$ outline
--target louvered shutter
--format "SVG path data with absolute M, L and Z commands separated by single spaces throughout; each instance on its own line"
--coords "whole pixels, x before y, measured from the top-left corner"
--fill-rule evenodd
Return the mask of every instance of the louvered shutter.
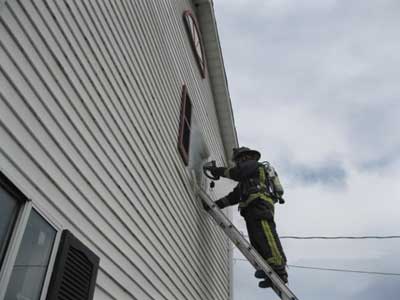
M 89 300 L 93 299 L 94 290 L 95 286 L 99 262 L 99 258 L 70 232 L 68 230 L 64 230 L 62 234 L 61 240 L 48 291 L 47 300 Z

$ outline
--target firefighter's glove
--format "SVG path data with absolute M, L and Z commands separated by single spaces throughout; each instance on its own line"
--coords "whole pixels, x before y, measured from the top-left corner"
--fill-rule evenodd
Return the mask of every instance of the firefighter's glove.
M 213 177 L 218 178 L 218 179 L 222 176 L 223 176 L 226 169 L 227 168 L 221 167 L 216 167 L 214 166 L 209 169 L 209 170 Z
M 227 207 L 227 205 L 228 207 L 230 203 L 229 202 L 228 198 L 224 197 L 214 202 L 220 209 Z

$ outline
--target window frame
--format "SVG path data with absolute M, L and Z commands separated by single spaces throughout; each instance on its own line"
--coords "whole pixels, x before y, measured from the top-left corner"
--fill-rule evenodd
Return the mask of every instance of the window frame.
M 183 19 L 188 36 L 190 40 L 191 47 L 200 71 L 201 77 L 204 79 L 206 76 L 206 58 L 205 53 L 202 36 L 199 28 L 200 28 L 196 18 L 194 16 L 191 10 L 185 10 L 183 13 Z M 198 44 L 196 41 L 196 36 L 193 35 L 196 34 L 197 36 Z M 191 24 L 189 23 L 189 19 L 191 20 Z M 199 55 L 199 51 L 200 53 L 202 55 Z M 199 48 L 196 47 L 199 46 Z
M 40 300 L 45 300 L 47 296 L 50 282 L 51 276 L 54 270 L 54 265 L 56 258 L 57 253 L 59 246 L 63 227 L 58 223 L 54 220 L 48 217 L 48 215 L 42 208 L 35 204 L 33 204 L 33 207 L 40 216 L 52 226 L 56 233 L 51 251 L 47 268 L 43 284 L 41 293 Z
M 1 187 L 17 202 L 18 206 L 18 211 L 14 221 L 13 222 L 10 235 L 8 238 L 7 245 L 5 249 L 4 254 L 3 260 L 2 261 L 0 257 L 0 276 L 1 274 L 1 266 L 6 260 L 6 256 L 9 248 L 11 244 L 14 232 L 17 227 L 21 213 L 25 204 L 28 200 L 26 198 L 23 193 L 21 193 L 7 177 L 1 172 L 0 173 L 0 187 Z
M 24 193 L 14 184 L 15 180 L 10 180 L 10 176 L 1 171 L 0 172 L 0 179 L 4 188 L 8 191 L 19 201 L 21 206 L 12 231 L 0 271 L 0 299 L 4 298 L 7 290 L 14 266 L 28 222 L 29 216 L 34 209 L 56 232 L 48 264 L 39 299 L 44 300 L 46 297 L 53 268 L 61 236 L 61 226 L 54 220 L 48 217 L 48 215 L 45 210 L 25 196 L 26 193 Z
M 181 99 L 181 103 L 179 123 L 178 149 L 185 164 L 187 166 L 189 162 L 189 155 L 191 139 L 192 113 L 193 115 L 193 105 L 189 96 L 187 86 L 184 84 L 182 87 Z M 185 128 L 188 128 L 189 132 L 189 137 L 188 144 L 186 149 L 184 141 L 185 133 Z M 187 107 L 190 107 L 190 112 L 189 121 L 187 118 Z

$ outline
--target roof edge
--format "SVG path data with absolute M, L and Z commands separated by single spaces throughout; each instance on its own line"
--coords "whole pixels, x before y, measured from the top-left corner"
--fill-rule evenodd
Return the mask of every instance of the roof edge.
M 219 125 L 226 157 L 228 164 L 232 148 L 238 147 L 238 141 L 233 112 L 225 69 L 219 37 L 214 10 L 213 1 L 211 0 L 194 0 L 193 2 L 197 8 L 197 15 L 206 55 L 208 72 L 217 113 Z

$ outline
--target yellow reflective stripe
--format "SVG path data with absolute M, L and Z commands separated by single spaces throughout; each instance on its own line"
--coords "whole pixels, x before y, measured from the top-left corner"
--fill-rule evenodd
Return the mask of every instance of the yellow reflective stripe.
M 266 178 L 264 166 L 260 166 L 259 169 L 259 174 L 261 183 L 265 183 Z
M 270 257 L 272 258 L 267 259 L 267 263 L 270 265 L 276 265 L 278 266 L 282 264 L 274 257 Z
M 244 201 L 239 203 L 239 208 L 243 208 L 248 206 L 251 202 L 257 198 L 259 194 L 251 194 L 246 201 Z
M 280 253 L 276 244 L 276 242 L 269 225 L 267 221 L 265 220 L 261 220 L 262 227 L 265 235 L 266 235 L 267 240 L 272 253 L 272 257 L 267 259 L 268 264 L 282 265 L 283 263 L 283 259 Z
M 256 194 L 251 194 L 246 201 L 242 202 L 239 203 L 239 207 L 242 208 L 246 207 L 254 200 L 258 198 L 260 198 L 266 201 L 272 205 L 273 207 L 274 205 L 274 204 L 273 200 L 269 197 L 262 193 L 254 193 Z
M 259 183 L 261 187 L 262 191 L 266 191 L 267 186 L 266 185 L 266 177 L 265 170 L 264 166 L 260 166 L 259 169 Z

